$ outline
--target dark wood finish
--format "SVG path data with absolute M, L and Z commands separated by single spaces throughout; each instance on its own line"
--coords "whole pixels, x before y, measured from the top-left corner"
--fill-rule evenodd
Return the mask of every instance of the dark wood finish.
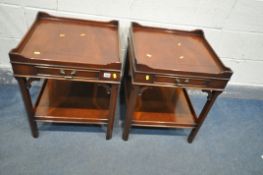
M 188 142 L 191 143 L 192 143 L 192 142 L 197 134 L 204 121 L 213 105 L 216 99 L 221 92 L 219 91 L 209 91 L 208 94 L 207 101 L 199 116 L 198 121 L 197 120 L 198 125 L 193 129 L 188 137 Z
M 22 63 L 13 63 L 12 66 L 14 72 L 14 76 L 19 77 L 25 77 L 44 78 L 62 80 L 80 81 L 93 82 L 103 83 L 105 81 L 109 81 L 113 84 L 119 84 L 120 78 L 120 70 L 116 69 L 116 70 L 112 69 L 112 70 L 105 69 L 101 70 L 97 69 L 87 69 L 72 67 L 65 67 L 50 65 L 26 65 Z M 104 77 L 104 73 L 112 75 L 109 77 Z M 114 79 L 113 74 L 117 75 Z
M 36 121 L 47 122 L 68 123 L 107 124 L 106 138 L 110 139 L 112 134 L 118 89 L 120 83 L 121 69 L 121 62 L 119 56 L 118 21 L 101 22 L 59 17 L 52 16 L 46 13 L 40 12 L 37 16 L 36 20 L 16 48 L 11 50 L 9 54 L 14 74 L 19 83 L 21 91 L 26 107 L 31 128 L 32 134 L 35 138 L 38 135 Z M 30 88 L 31 82 L 37 79 L 45 79 L 34 108 L 32 105 L 27 87 Z
M 119 84 L 120 80 L 120 75 L 121 65 L 119 55 L 118 21 L 102 22 L 82 20 L 52 16 L 42 12 L 40 12 L 32 26 L 18 46 L 9 52 L 11 63 L 13 68 L 14 76 L 19 77 L 50 78 L 55 79 L 70 79 L 74 81 L 100 82 L 109 81 L 113 83 Z M 109 74 L 112 76 L 104 76 L 104 74 Z
M 188 100 L 188 96 L 187 92 L 182 89 L 163 88 L 153 87 L 141 87 L 136 100 L 136 105 L 134 109 L 132 124 L 134 126 L 142 126 L 151 127 L 155 126 L 160 127 L 192 127 L 196 126 L 196 116 L 195 112 L 191 108 L 191 104 Z
M 92 21 L 58 17 L 53 16 L 40 12 L 32 26 L 19 45 L 9 53 L 16 56 L 10 58 L 12 62 L 47 64 L 68 65 L 72 67 L 78 65 L 85 67 L 85 65 L 96 65 L 92 67 L 107 67 L 111 68 L 111 63 L 120 66 L 118 31 L 118 21 L 102 22 Z
M 127 141 L 129 134 L 129 130 L 131 126 L 159 127 L 178 128 L 193 128 L 191 133 L 188 138 L 188 142 L 191 143 L 195 137 L 217 97 L 224 89 L 232 75 L 232 71 L 223 64 L 206 40 L 204 34 L 201 30 L 186 31 L 147 27 L 141 25 L 133 22 L 130 30 L 128 62 L 126 69 L 129 74 L 126 78 L 125 86 L 127 102 L 127 111 L 123 135 L 123 139 Z M 209 93 L 207 101 L 200 115 L 197 117 L 187 93 L 188 88 L 204 90 Z M 136 87 L 136 91 L 128 89 L 133 89 Z
M 224 66 L 216 54 L 206 40 L 203 31 L 199 30 L 191 31 L 185 31 L 166 29 L 148 27 L 142 26 L 136 23 L 132 23 L 131 34 L 131 40 L 135 58 L 136 58 L 137 70 L 141 70 L 144 71 L 143 67 L 146 66 L 154 70 L 159 70 L 171 72 L 183 72 L 195 75 L 204 73 L 205 74 L 226 74 L 225 77 L 231 76 L 232 71 L 228 68 Z
M 95 123 L 106 124 L 108 120 L 109 112 L 110 110 L 108 109 L 110 100 L 110 96 L 107 92 L 104 87 L 96 87 L 96 91 L 94 93 L 94 88 L 95 84 L 91 83 L 77 82 L 68 81 L 52 80 L 48 80 L 36 109 L 35 117 L 37 121 L 56 122 L 56 121 L 60 122 L 71 123 L 69 122 L 80 123 L 84 122 L 87 123 Z M 93 100 L 94 97 L 96 101 Z
M 111 90 L 111 95 L 109 107 L 111 109 L 110 111 L 108 124 L 106 136 L 106 139 L 111 139 L 112 135 L 112 133 L 114 122 L 116 108 L 117 100 L 119 86 L 117 85 L 112 85 Z
M 141 27 L 141 25 L 133 24 L 132 32 L 132 36 L 137 64 L 145 65 L 152 69 L 156 69 L 180 72 L 186 72 L 205 73 L 218 74 L 225 70 L 222 65 L 217 63 L 216 57 L 207 46 L 202 33 L 180 31 L 176 30 L 166 30 L 154 28 Z M 158 61 L 162 59 L 162 62 Z
M 127 141 L 129 136 L 129 131 L 131 126 L 133 114 L 135 107 L 136 103 L 136 99 L 139 91 L 139 87 L 137 86 L 133 86 L 130 93 L 129 98 L 129 100 L 127 106 L 126 117 L 126 121 L 124 127 L 123 136 L 123 140 Z
M 206 40 L 202 30 L 189 31 L 185 31 L 165 29 L 146 27 L 140 25 L 136 23 L 132 23 L 130 34 L 129 46 L 130 48 L 130 58 L 133 82 L 138 85 L 160 86 L 169 87 L 189 87 L 218 90 L 222 91 L 225 87 L 233 72 L 223 64 Z M 146 80 L 146 76 L 150 77 Z
M 34 138 L 37 138 L 39 134 L 38 132 L 37 125 L 37 124 L 34 118 L 34 111 L 33 107 L 32 102 L 29 91 L 27 88 L 27 79 L 25 78 L 17 78 L 18 84 L 20 88 L 21 93 L 24 103 L 27 114 L 29 124 L 31 131 L 31 133 Z

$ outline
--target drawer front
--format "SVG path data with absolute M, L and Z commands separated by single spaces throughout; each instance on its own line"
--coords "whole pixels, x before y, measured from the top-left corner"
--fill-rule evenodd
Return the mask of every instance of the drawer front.
M 135 82 L 155 84 L 158 85 L 181 87 L 190 87 L 205 88 L 224 89 L 227 83 L 227 80 L 213 79 L 209 79 L 188 77 L 184 77 L 164 76 L 147 74 L 137 74 L 135 75 L 134 76 L 134 80 Z
M 32 65 L 16 64 L 12 64 L 13 70 L 15 76 L 32 76 L 42 78 L 51 78 L 66 79 L 91 80 L 112 81 L 119 81 L 120 79 L 120 72 L 114 71 L 93 70 L 74 69 L 66 68 L 60 68 L 44 66 Z
M 209 86 L 209 85 L 211 81 L 212 80 L 193 78 L 189 78 L 173 77 L 155 77 L 155 81 L 153 82 L 158 83 L 171 83 L 177 86 Z
M 60 77 L 66 79 L 80 78 L 91 79 L 98 79 L 99 77 L 99 72 L 97 71 L 87 71 L 79 70 L 64 68 L 57 68 L 43 67 L 38 66 L 34 67 L 36 68 L 37 75 L 42 76 L 48 76 L 55 77 L 53 76 Z

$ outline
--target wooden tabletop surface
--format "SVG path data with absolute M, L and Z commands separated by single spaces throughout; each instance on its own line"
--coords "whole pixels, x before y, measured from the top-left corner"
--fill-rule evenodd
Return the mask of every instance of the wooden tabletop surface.
M 138 64 L 142 64 L 147 66 L 153 69 L 166 70 L 189 72 L 205 73 L 216 74 L 222 72 L 222 66 L 219 62 L 217 57 L 209 47 L 206 42 L 204 37 L 198 33 L 192 32 L 188 32 L 156 28 L 146 27 L 134 23 L 132 27 L 132 38 L 134 47 L 135 57 Z
M 118 25 L 116 22 L 99 22 L 79 20 L 49 16 L 38 19 L 33 26 L 31 32 L 26 35 L 21 45 L 17 49 L 19 54 L 26 58 L 45 61 L 70 62 L 87 64 L 106 65 L 112 63 L 116 63 L 120 62 L 119 54 Z

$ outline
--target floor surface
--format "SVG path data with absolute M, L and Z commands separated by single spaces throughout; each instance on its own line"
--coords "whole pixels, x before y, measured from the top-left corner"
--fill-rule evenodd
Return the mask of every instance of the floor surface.
M 225 98 L 219 97 L 216 103 L 193 143 L 189 145 L 186 140 L 189 130 L 185 129 L 151 129 L 133 128 L 129 140 L 126 142 L 121 139 L 122 129 L 118 121 L 119 112 L 122 107 L 118 106 L 117 117 L 112 140 L 105 141 L 105 127 L 84 125 L 39 124 L 40 135 L 38 139 L 32 138 L 30 132 L 20 94 L 16 85 L 0 85 L 0 175 L 15 175 L 19 174 L 32 175 L 80 175 L 84 174 L 99 175 L 170 175 L 174 174 L 181 175 L 228 175 L 232 174 L 243 175 L 256 175 L 263 174 L 263 101 L 250 99 Z M 193 96 L 194 105 L 201 108 L 203 96 Z M 33 95 L 37 91 L 33 89 Z

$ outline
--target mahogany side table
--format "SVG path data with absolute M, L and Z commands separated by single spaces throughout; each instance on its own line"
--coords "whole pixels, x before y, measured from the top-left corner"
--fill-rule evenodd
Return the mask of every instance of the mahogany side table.
M 126 105 L 127 107 L 123 135 L 123 140 L 128 140 L 129 132 L 131 126 L 151 127 L 180 128 L 191 128 L 192 130 L 188 138 L 190 144 L 194 139 L 209 112 L 217 97 L 224 89 L 232 74 L 231 69 L 225 67 L 206 40 L 203 31 L 199 30 L 189 31 L 185 31 L 157 28 L 147 27 L 136 23 L 132 23 L 129 40 L 128 57 L 126 61 L 125 80 Z M 189 88 L 201 90 L 208 93 L 207 100 L 199 116 L 196 115 L 187 92 Z
M 106 139 L 110 139 L 112 134 L 116 103 L 120 81 L 121 71 L 121 64 L 119 56 L 119 48 L 118 25 L 118 21 L 102 22 L 92 21 L 52 16 L 46 13 L 40 12 L 32 26 L 17 47 L 11 50 L 9 54 L 14 74 L 19 84 L 28 117 L 28 119 L 33 137 L 38 137 L 37 121 L 42 122 L 69 123 L 94 124 L 107 124 Z M 34 105 L 32 102 L 29 91 L 32 81 L 42 79 L 44 80 L 43 86 Z

